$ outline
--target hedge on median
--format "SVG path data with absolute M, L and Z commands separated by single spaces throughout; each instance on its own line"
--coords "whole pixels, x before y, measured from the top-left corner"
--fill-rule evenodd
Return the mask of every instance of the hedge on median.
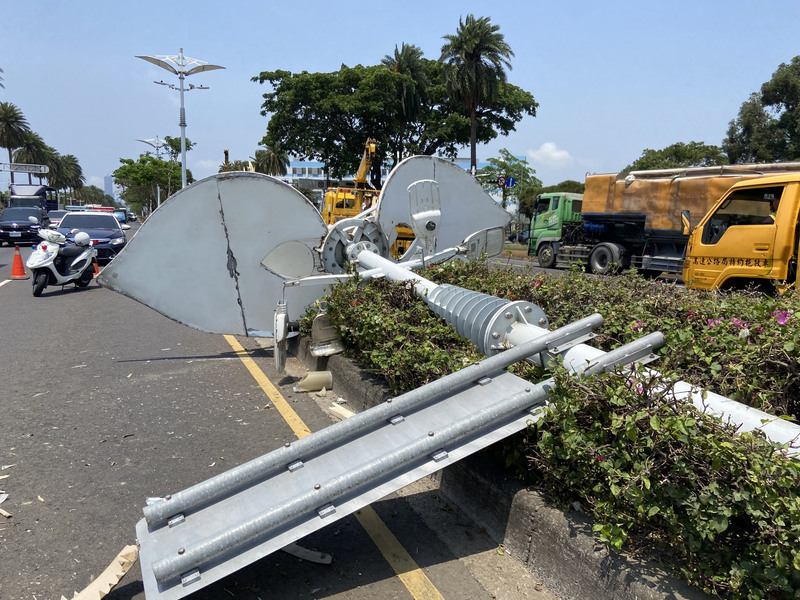
M 668 341 L 656 366 L 662 375 L 618 371 L 595 379 L 578 381 L 557 369 L 555 389 L 545 416 L 525 432 L 506 441 L 501 447 L 507 466 L 548 495 L 555 504 L 568 507 L 578 504 L 594 518 L 596 533 L 612 548 L 663 560 L 688 581 L 709 593 L 732 599 L 800 598 L 800 466 L 758 434 L 742 434 L 671 396 L 669 383 L 679 378 L 753 406 L 788 417 L 800 413 L 800 296 L 792 292 L 774 299 L 749 291 L 726 294 L 699 292 L 643 279 L 631 271 L 616 277 L 595 278 L 573 270 L 557 275 L 525 274 L 457 261 L 425 270 L 425 277 L 504 298 L 531 301 L 541 306 L 554 328 L 598 311 L 606 319 L 593 343 L 606 351 L 652 331 L 661 330 Z M 335 287 L 327 302 L 332 321 L 339 326 L 349 354 L 366 369 L 380 374 L 397 393 L 423 385 L 481 358 L 475 348 L 429 310 L 406 285 L 377 280 L 365 285 L 357 279 Z M 513 369 L 530 380 L 540 380 L 550 375 L 537 368 L 517 364 Z

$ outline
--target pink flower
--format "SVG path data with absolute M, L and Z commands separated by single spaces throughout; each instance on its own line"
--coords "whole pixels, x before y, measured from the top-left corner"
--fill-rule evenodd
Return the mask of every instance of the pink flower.
M 785 325 L 788 319 L 791 315 L 790 311 L 786 310 L 782 310 L 778 311 L 771 312 L 771 316 L 775 317 L 776 321 L 779 325 Z
M 712 329 L 718 324 L 723 320 L 719 318 L 715 319 L 711 319 L 710 317 L 707 321 L 709 328 Z

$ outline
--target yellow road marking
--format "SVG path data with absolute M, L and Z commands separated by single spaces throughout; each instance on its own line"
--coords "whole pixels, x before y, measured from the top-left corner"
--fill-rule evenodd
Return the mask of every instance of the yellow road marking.
M 370 505 L 355 513 L 356 518 L 369 535 L 387 561 L 405 586 L 415 599 L 422 600 L 443 600 L 443 596 L 424 573 Z
M 443 600 L 445 599 L 372 508 L 368 506 L 356 512 L 355 516 L 407 589 L 416 600 Z M 234 336 L 224 335 L 226 340 L 298 438 L 304 437 L 310 434 L 310 430 Z
M 312 433 L 289 404 L 253 360 L 246 351 L 233 336 L 225 335 L 224 337 L 256 381 L 272 402 L 276 408 L 298 438 L 302 438 Z

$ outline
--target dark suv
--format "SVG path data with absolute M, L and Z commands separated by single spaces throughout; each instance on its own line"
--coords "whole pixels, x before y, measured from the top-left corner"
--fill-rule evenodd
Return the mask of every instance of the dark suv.
M 41 240 L 38 236 L 39 227 L 48 227 L 50 222 L 46 212 L 42 208 L 30 207 L 11 207 L 5 209 L 0 216 L 0 244 L 5 243 L 12 245 L 23 243 L 38 244 Z M 37 224 L 32 223 L 28 218 L 32 216 L 38 220 Z

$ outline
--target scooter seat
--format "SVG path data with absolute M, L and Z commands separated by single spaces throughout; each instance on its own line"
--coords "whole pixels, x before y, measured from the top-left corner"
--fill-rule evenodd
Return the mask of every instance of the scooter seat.
M 76 245 L 67 245 L 62 247 L 59 251 L 60 255 L 65 258 L 73 258 L 79 256 L 86 248 Z

